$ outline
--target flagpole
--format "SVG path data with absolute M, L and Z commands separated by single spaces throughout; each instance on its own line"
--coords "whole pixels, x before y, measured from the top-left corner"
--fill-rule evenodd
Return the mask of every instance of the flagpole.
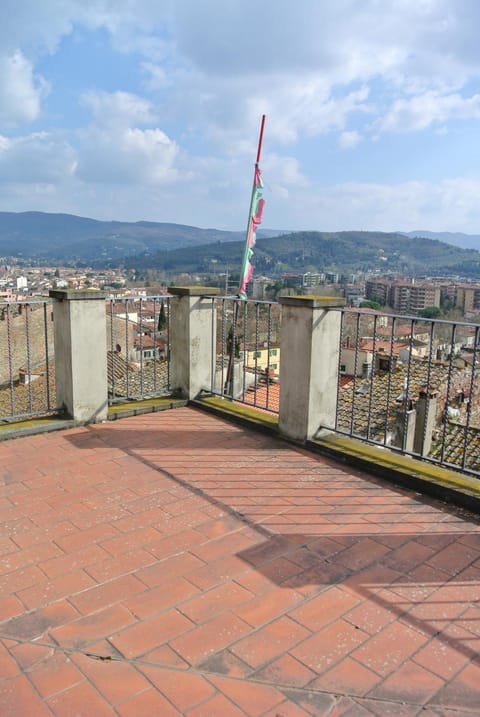
M 234 396 L 234 360 L 237 337 L 237 330 L 239 303 L 240 299 L 246 298 L 242 294 L 242 287 L 247 270 L 249 259 L 249 239 L 252 229 L 254 203 L 257 193 L 257 179 L 259 171 L 259 165 L 261 154 L 266 115 L 262 115 L 254 172 L 248 219 L 242 264 L 237 295 L 239 300 L 234 301 L 234 307 L 231 328 L 232 332 L 229 350 L 229 358 L 226 378 L 224 386 L 224 394 L 231 394 L 232 399 Z
M 259 162 L 260 162 L 266 114 L 262 114 L 261 123 L 255 164 L 254 169 L 254 173 L 250 203 L 249 209 L 247 226 L 245 244 L 239 283 L 238 292 L 239 298 L 240 298 L 242 283 L 246 272 L 249 255 L 248 239 L 251 228 L 251 220 L 256 191 L 256 178 L 259 167 Z

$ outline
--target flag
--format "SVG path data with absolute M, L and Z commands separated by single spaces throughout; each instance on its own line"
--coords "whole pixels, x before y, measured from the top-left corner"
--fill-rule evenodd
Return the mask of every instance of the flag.
M 247 285 L 251 279 L 253 272 L 253 267 L 251 260 L 253 253 L 253 248 L 256 242 L 256 232 L 257 228 L 261 223 L 265 201 L 262 196 L 262 192 L 263 184 L 261 176 L 261 172 L 257 163 L 255 166 L 254 178 L 247 231 L 239 289 L 239 298 L 243 299 L 247 298 L 246 291 Z

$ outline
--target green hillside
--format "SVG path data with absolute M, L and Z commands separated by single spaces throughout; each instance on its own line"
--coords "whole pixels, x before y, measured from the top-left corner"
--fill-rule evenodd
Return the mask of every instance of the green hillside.
M 370 270 L 395 271 L 411 274 L 457 273 L 467 276 L 480 276 L 480 254 L 477 250 L 463 249 L 435 240 L 416 237 L 412 238 L 398 233 L 365 232 L 349 231 L 335 233 L 313 232 L 295 232 L 272 238 L 259 238 L 255 247 L 254 262 L 256 273 L 276 274 L 286 272 Z M 240 266 L 243 246 L 241 242 L 217 243 L 135 257 L 131 257 L 127 262 L 128 267 L 140 269 L 155 268 L 171 272 L 201 273 L 211 271 L 213 262 L 221 266 L 228 264 L 231 268 Z
M 0 212 L 0 256 L 21 256 L 60 262 L 73 261 L 82 261 L 96 263 L 115 262 L 127 256 L 149 251 L 157 252 L 182 247 L 188 247 L 215 241 L 221 242 L 241 239 L 242 234 L 214 229 L 204 229 L 172 223 L 102 221 L 66 214 L 54 214 L 38 212 Z

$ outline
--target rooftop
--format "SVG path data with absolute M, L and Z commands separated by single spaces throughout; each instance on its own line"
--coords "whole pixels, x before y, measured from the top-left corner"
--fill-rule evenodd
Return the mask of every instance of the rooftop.
M 2 717 L 84 715 L 223 717 L 244 715 L 271 717 L 421 715 L 425 717 L 477 714 L 480 701 L 479 641 L 480 528 L 473 515 L 381 481 L 264 434 L 190 407 L 0 442 L 1 489 L 0 700 Z

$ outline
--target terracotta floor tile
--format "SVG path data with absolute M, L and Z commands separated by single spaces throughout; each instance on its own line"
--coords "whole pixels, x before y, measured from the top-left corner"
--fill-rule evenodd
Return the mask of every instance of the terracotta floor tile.
M 440 706 L 469 711 L 473 714 L 478 714 L 478 710 L 480 703 L 480 664 L 468 664 L 450 683 L 441 688 L 432 700 L 432 706 Z
M 346 657 L 330 669 L 322 673 L 320 677 L 311 683 L 308 687 L 335 693 L 345 693 L 354 696 L 363 696 L 370 692 L 382 679 L 379 675 L 359 663 L 350 657 Z
M 87 529 L 83 529 L 69 535 L 57 538 L 56 543 L 63 551 L 67 552 L 75 551 L 87 545 L 97 543 L 119 535 L 119 531 L 109 524 L 102 523 Z
M 352 653 L 353 657 L 363 665 L 381 675 L 386 676 L 398 668 L 401 664 L 415 653 L 428 641 L 428 637 L 407 626 L 400 623 L 392 623 L 371 638 Z
M 140 669 L 163 695 L 183 714 L 188 710 L 196 705 L 204 702 L 215 694 L 215 689 L 203 676 L 187 673 L 142 665 Z
M 46 607 L 24 613 L 25 614 L 13 618 L 1 626 L 1 634 L 22 640 L 34 640 L 44 635 L 57 626 L 66 624 L 78 618 L 79 614 L 69 602 L 62 600 Z
M 282 702 L 284 698 L 283 694 L 272 686 L 238 681 L 222 677 L 212 677 L 210 682 L 222 693 L 247 714 L 252 717 L 256 717 L 262 714 L 267 710 Z
M 114 605 L 97 612 L 88 615 L 62 626 L 55 628 L 49 633 L 61 647 L 73 647 L 77 649 L 83 649 L 88 645 L 101 639 L 107 638 L 114 633 L 124 629 L 136 621 L 127 609 L 120 605 Z
M 102 609 L 109 606 L 128 599 L 145 591 L 145 585 L 133 575 L 129 574 L 91 588 L 71 597 L 70 601 L 80 613 L 85 615 Z
M 229 580 L 235 579 L 240 582 L 237 578 L 250 569 L 249 565 L 235 555 L 231 556 L 227 555 L 191 571 L 186 575 L 189 581 L 202 590 L 207 590 Z
M 12 677 L 16 675 L 20 672 L 20 668 L 10 652 L 5 645 L 0 642 L 0 680 L 4 680 Z
M 282 690 L 289 700 L 303 709 L 313 717 L 318 717 L 321 715 L 332 715 L 337 701 L 335 696 L 320 692 L 312 691 L 307 689 L 301 690 L 287 689 Z
M 144 662 L 149 664 L 185 670 L 189 668 L 189 664 L 184 660 L 168 645 L 165 644 L 147 653 L 143 656 Z
M 255 679 L 258 680 L 272 683 L 280 686 L 303 687 L 310 682 L 316 677 L 315 673 L 290 655 L 286 654 L 272 662 L 262 669 L 258 670 L 254 675 Z
M 351 594 L 336 587 L 332 587 L 307 602 L 296 609 L 289 612 L 289 616 L 310 630 L 315 631 L 324 627 L 334 620 L 348 613 L 359 604 L 360 598 L 356 597 Z
M 438 639 L 434 639 L 428 643 L 415 654 L 413 658 L 414 662 L 420 665 L 445 680 L 449 680 L 456 674 L 469 662 L 470 658 L 464 649 L 462 649 L 463 643 L 459 642 L 457 646 L 450 644 L 446 640 Z
M 185 717 L 245 717 L 245 712 L 237 707 L 222 694 L 217 694 L 206 702 L 192 709 L 185 713 Z
M 54 694 L 68 689 L 84 681 L 84 677 L 72 662 L 69 656 L 57 650 L 52 653 L 28 668 L 28 676 L 31 681 L 40 694 L 44 699 Z
M 45 561 L 39 562 L 39 567 L 48 577 L 53 579 L 66 573 L 80 569 L 98 562 L 108 557 L 108 553 L 103 548 L 96 544 L 83 547 L 76 551 Z
M 272 709 L 265 713 L 264 717 L 311 717 L 312 712 L 307 712 L 300 707 L 294 703 L 290 701 L 284 701 Z
M 410 660 L 408 660 L 382 682 L 371 690 L 368 697 L 409 702 L 425 705 L 440 689 L 444 683 L 442 679 L 425 669 L 418 669 L 418 665 Z
M 127 700 L 140 693 L 151 688 L 149 681 L 132 665 L 124 661 L 114 660 L 109 661 L 93 659 L 78 652 L 72 658 L 76 666 L 88 679 L 110 704 L 115 705 Z
M 23 675 L 19 675 L 11 679 L 0 682 L 0 701 L 2 717 L 19 717 L 25 715 L 31 715 L 37 717 L 51 717 L 52 713 L 44 703 L 30 682 Z
M 259 629 L 238 642 L 231 648 L 232 652 L 248 664 L 257 668 L 261 665 L 288 650 L 312 635 L 309 631 L 289 618 L 284 616 Z
M 111 717 L 112 713 L 111 707 L 89 683 L 85 681 L 53 696 L 46 700 L 46 704 L 52 711 L 56 717 L 70 717 L 78 715 L 88 717 L 95 715 L 95 717 Z
M 111 638 L 112 643 L 126 658 L 133 658 L 144 654 L 185 632 L 191 630 L 193 623 L 177 611 L 172 609 L 157 616 L 151 617 L 126 628 Z
M 193 596 L 199 593 L 198 589 L 182 577 L 178 577 L 163 583 L 156 587 L 149 589 L 144 585 L 144 589 L 142 593 L 124 600 L 124 605 L 136 616 L 142 619 L 171 607 L 181 604 Z
M 291 650 L 291 654 L 318 674 L 321 674 L 345 657 L 351 654 L 353 650 L 366 641 L 368 635 L 361 630 L 340 619 L 316 633 L 297 647 Z
M 179 607 L 180 611 L 195 623 L 200 624 L 212 619 L 222 613 L 234 609 L 251 598 L 251 593 L 247 590 L 234 582 L 229 582 L 221 585 L 188 600 Z M 240 614 L 237 609 L 236 614 Z
M 18 592 L 18 596 L 24 603 L 28 609 L 33 609 L 40 606 L 45 606 L 55 601 L 77 593 L 95 585 L 95 580 L 83 570 L 77 570 L 66 575 L 62 575 L 53 580 L 47 580 L 45 577 L 39 578 L 33 586 L 22 590 Z
M 255 627 L 265 624 L 278 617 L 300 603 L 305 599 L 302 594 L 292 589 L 276 587 L 269 592 L 268 597 L 263 594 L 257 596 L 245 602 L 240 606 L 235 608 L 234 612 L 243 620 Z
M 173 535 L 165 536 L 150 544 L 148 548 L 149 552 L 159 559 L 164 559 L 184 551 L 188 551 L 191 547 L 199 545 L 205 541 L 205 537 L 200 531 L 188 529 L 180 532 Z
M 147 566 L 156 564 L 155 558 L 144 549 L 137 549 L 112 558 L 109 558 L 88 566 L 87 572 L 97 582 L 103 582 L 130 573 L 140 573 L 141 569 L 145 570 Z
M 195 570 L 203 568 L 205 564 L 198 558 L 189 553 L 183 552 L 179 554 L 162 560 L 157 560 L 154 556 L 150 555 L 150 566 L 139 569 L 136 573 L 137 577 L 149 587 L 153 587 L 163 584 L 180 576 L 190 576 Z
M 198 670 L 203 672 L 234 677 L 245 677 L 253 673 L 253 668 L 231 653 L 229 649 L 224 649 L 213 654 L 197 664 Z
M 170 646 L 192 665 L 206 659 L 210 655 L 222 649 L 235 642 L 251 630 L 250 626 L 232 614 L 228 613 L 223 614 L 177 638 L 170 641 Z
M 24 608 L 20 601 L 13 595 L 8 595 L 0 598 L 0 623 L 10 619 L 23 613 Z M 1 624 L 0 629 L 1 631 Z

